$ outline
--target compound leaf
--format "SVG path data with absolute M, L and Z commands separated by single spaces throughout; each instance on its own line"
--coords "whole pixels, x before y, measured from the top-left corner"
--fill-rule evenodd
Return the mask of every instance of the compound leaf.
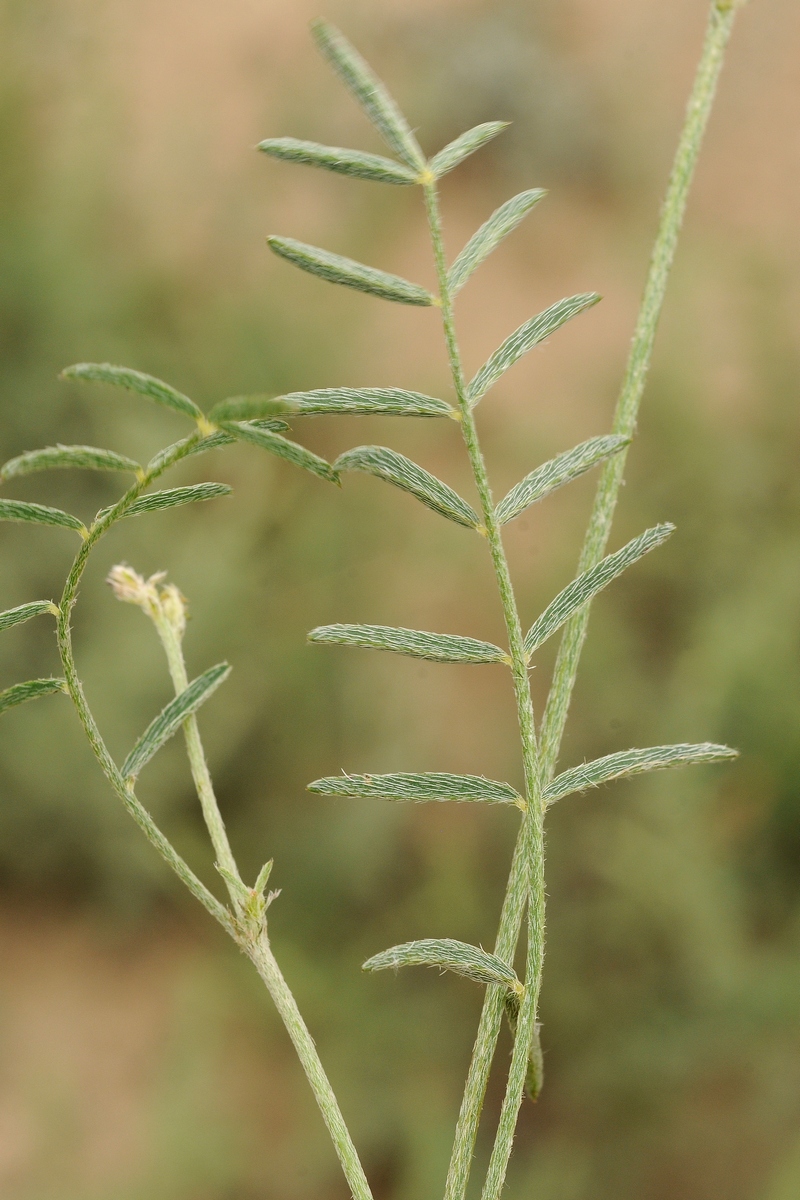
M 300 467 L 330 482 L 339 483 L 337 472 L 328 462 L 302 446 L 270 430 L 248 423 L 222 422 L 222 429 L 239 439 L 259 447 Z
M 501 345 L 490 357 L 468 385 L 466 394 L 473 407 L 502 375 L 526 353 L 576 315 L 597 303 L 601 297 L 596 293 L 586 293 L 563 299 L 521 325 Z
M 390 148 L 412 169 L 420 173 L 425 168 L 425 158 L 416 139 L 394 100 L 366 62 L 339 30 L 325 21 L 317 20 L 311 26 L 312 34 L 320 49 Z
M 428 507 L 449 519 L 463 526 L 477 529 L 480 525 L 480 519 L 472 507 L 448 485 L 405 456 L 388 448 L 377 446 L 360 446 L 343 454 L 335 461 L 334 468 L 337 472 L 350 471 L 359 471 L 371 474 L 388 482 L 413 495 Z
M 585 604 L 630 566 L 652 550 L 659 546 L 673 533 L 676 526 L 666 523 L 652 528 L 632 540 L 618 551 L 606 557 L 594 567 L 584 572 L 575 579 L 550 603 L 531 628 L 525 638 L 524 647 L 528 656 L 532 653 Z
M 124 779 L 134 779 L 168 739 L 172 737 L 186 719 L 197 711 L 228 675 L 231 669 L 227 663 L 221 663 L 205 672 L 190 683 L 185 690 L 168 703 L 142 734 L 126 759 L 120 770 Z
M 708 743 L 696 744 L 680 744 L 628 750 L 615 753 L 570 769 L 557 776 L 544 791 L 543 798 L 548 805 L 569 794 L 598 786 L 616 779 L 671 767 L 699 763 L 709 763 L 730 760 L 738 757 L 738 752 L 726 746 Z
M 39 504 L 6 499 L 1 499 L 0 504 L 0 520 L 19 522 L 28 522 L 68 528 L 79 532 L 82 536 L 86 536 L 87 530 L 83 522 L 73 515 L 60 510 Z
M 59 445 L 26 452 L 8 461 L 0 470 L 0 481 L 31 473 L 50 469 L 69 468 L 84 468 L 97 470 L 122 471 L 137 473 L 141 470 L 140 464 L 131 459 L 111 451 L 82 445 L 67 446 Z
M 400 801 L 425 802 L 431 801 L 480 802 L 511 804 L 524 809 L 526 803 L 511 785 L 486 779 L 478 776 L 428 772 L 419 774 L 411 773 L 342 775 L 320 779 L 308 784 L 308 790 L 316 794 L 385 799 Z
M 265 139 L 258 145 L 258 149 L 277 159 L 315 166 L 352 177 L 402 185 L 419 183 L 417 174 L 400 164 L 381 156 L 343 148 L 327 146 L 290 137 Z
M 597 464 L 622 450 L 631 440 L 620 435 L 607 435 L 590 439 L 585 442 L 541 465 L 513 487 L 496 508 L 495 517 L 500 524 L 506 523 L 518 516 L 532 504 L 548 495 L 556 489 L 580 476 Z
M 133 369 L 107 364 L 81 363 L 66 368 L 61 373 L 62 378 L 108 383 L 137 393 L 196 420 L 203 417 L 202 411 L 191 399 L 157 378 Z
M 468 241 L 455 259 L 448 272 L 448 283 L 451 294 L 455 295 L 461 288 L 475 269 L 482 263 L 499 243 L 519 225 L 525 216 L 547 193 L 542 189 L 529 189 L 507 201 L 496 210 Z
M 208 482 L 194 485 L 162 490 L 139 497 L 123 513 L 123 517 L 130 517 L 196 502 L 203 501 L 231 494 L 232 490 L 228 485 Z M 97 517 L 103 516 L 107 510 L 103 510 Z
M 424 288 L 395 275 L 365 265 L 351 259 L 290 238 L 271 236 L 266 240 L 273 252 L 305 271 L 326 280 L 389 300 L 410 305 L 427 306 L 436 303 L 435 297 Z
M 27 603 L 0 613 L 0 631 L 10 628 L 35 616 L 48 612 L 57 614 L 58 610 L 52 602 L 41 600 Z
M 428 165 L 431 172 L 437 179 L 450 171 L 508 127 L 509 122 L 497 121 L 480 124 L 467 131 L 448 144 L 431 159 Z
M 334 624 L 316 628 L 309 633 L 308 640 L 313 643 L 347 645 L 391 651 L 436 662 L 478 663 L 511 662 L 507 653 L 495 645 L 472 638 L 374 625 L 346 624 Z
M 522 985 L 513 969 L 496 955 L 484 951 L 471 945 L 452 939 L 422 939 L 393 947 L 373 956 L 363 964 L 362 969 L 368 971 L 395 969 L 406 966 L 428 966 L 450 971 L 477 982 L 488 985 L 496 984 L 518 994 L 522 993 Z
M 58 693 L 67 693 L 66 680 L 53 678 L 38 679 L 16 684 L 0 692 L 0 713 L 27 701 L 46 695 Z

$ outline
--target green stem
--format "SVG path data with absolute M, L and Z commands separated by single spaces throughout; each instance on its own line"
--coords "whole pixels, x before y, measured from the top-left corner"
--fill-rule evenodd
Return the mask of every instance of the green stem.
M 371 1192 L 355 1148 L 311 1036 L 271 949 L 263 916 L 259 920 L 260 927 L 253 928 L 240 895 L 246 891 L 230 847 L 217 803 L 196 720 L 192 717 L 184 725 L 188 757 L 206 822 L 219 864 L 242 886 L 238 889 L 227 879 L 231 898 L 240 919 L 233 937 L 253 963 L 268 991 L 290 1036 L 324 1119 L 346 1178 L 355 1200 L 372 1200 Z M 188 684 L 180 637 L 162 609 L 154 607 L 152 615 L 165 651 L 176 695 L 184 691 Z
M 534 1037 L 544 952 L 545 917 L 543 816 L 536 735 L 527 663 L 520 619 L 474 419 L 467 395 L 455 330 L 452 301 L 448 283 L 437 191 L 434 183 L 425 184 L 426 203 L 439 284 L 443 324 L 454 387 L 458 401 L 462 431 L 481 504 L 482 514 L 506 626 L 521 742 L 527 804 L 520 837 L 520 900 L 530 897 L 525 993 L 518 1017 L 511 1067 L 492 1159 L 492 1190 L 483 1192 L 488 1200 L 498 1194 L 504 1179 L 516 1121 L 523 1094 L 529 1052 Z M 460 1200 L 465 1193 L 495 1043 L 484 1031 L 479 1031 L 457 1126 L 445 1194 L 446 1200 Z M 501 989 L 489 988 L 486 1005 L 496 1014 L 498 1032 L 503 1002 Z M 514 958 L 512 944 L 508 960 Z
M 738 4 L 718 0 L 711 8 L 705 40 L 667 190 L 640 313 L 614 421 L 614 430 L 630 436 L 634 429 L 668 277 L 692 179 L 709 116 Z M 487 988 L 460 1112 L 445 1194 L 447 1200 L 464 1200 L 480 1116 L 503 1015 L 503 996 L 498 988 Z M 541 756 L 543 780 L 553 776 L 589 615 L 588 605 L 566 628 L 559 652 L 554 678 L 543 718 Z M 613 458 L 603 470 L 580 562 L 580 571 L 593 565 L 603 556 L 623 475 L 625 453 Z M 520 932 L 527 894 L 523 828 L 518 837 L 501 914 L 495 952 L 506 961 L 512 960 Z M 453 364 L 455 339 L 451 333 L 447 344 Z
M 69 693 L 93 751 L 106 777 L 129 813 L 154 847 L 192 893 L 231 936 L 235 936 L 235 930 L 230 913 L 201 882 L 161 832 L 136 796 L 133 787 L 126 783 L 109 753 L 86 699 L 76 666 L 72 641 L 71 617 L 81 579 L 92 549 L 100 539 L 125 513 L 131 504 L 154 479 L 186 453 L 186 443 L 175 447 L 173 455 L 164 457 L 155 471 L 145 472 L 117 503 L 92 525 L 69 572 L 60 603 L 57 630 L 59 651 Z
M 188 760 L 204 818 L 215 853 L 217 862 L 230 876 L 241 881 L 237 865 L 230 846 L 222 816 L 218 805 L 200 736 L 196 714 L 191 714 L 183 724 Z M 180 637 L 161 609 L 157 608 L 153 614 L 153 619 L 165 652 L 176 695 L 182 693 L 189 685 Z M 239 906 L 239 896 L 233 882 L 226 881 L 231 900 L 238 912 Z
M 728 0 L 718 0 L 711 7 L 705 40 L 667 189 L 639 315 L 613 423 L 613 432 L 632 438 L 650 364 L 656 332 L 691 185 L 738 5 Z M 588 625 L 590 608 L 588 604 L 565 625 L 542 725 L 542 761 L 545 779 L 549 780 L 554 772 Z M 602 471 L 578 567 L 579 573 L 596 565 L 604 555 L 623 478 L 626 456 L 625 450 L 608 461 Z
M 302 1018 L 294 998 L 282 974 L 271 950 L 265 929 L 255 942 L 245 949 L 255 966 L 270 995 L 289 1034 L 315 1097 L 330 1135 L 354 1200 L 372 1200 L 372 1194 L 356 1150 L 311 1036 Z

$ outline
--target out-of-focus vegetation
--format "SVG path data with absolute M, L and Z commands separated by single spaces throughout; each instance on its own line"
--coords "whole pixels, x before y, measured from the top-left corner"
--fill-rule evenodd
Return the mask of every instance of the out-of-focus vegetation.
M 683 244 L 612 547 L 662 518 L 676 521 L 678 534 L 597 602 L 563 759 L 565 765 L 631 745 L 709 739 L 741 748 L 737 766 L 620 785 L 557 805 L 549 825 L 549 945 L 543 997 L 547 1089 L 525 1112 L 507 1194 L 550 1200 L 792 1200 L 800 1189 L 800 428 L 797 316 L 796 147 L 756 118 L 796 108 L 797 85 L 784 63 L 799 22 L 789 0 L 765 0 L 742 19 Z M 235 850 L 245 871 L 275 856 L 274 943 L 329 1069 L 380 1200 L 416 1200 L 440 1189 L 480 1000 L 477 988 L 429 973 L 365 979 L 358 966 L 373 951 L 416 936 L 452 936 L 491 946 L 515 824 L 511 813 L 309 798 L 306 781 L 339 770 L 457 769 L 517 779 L 512 705 L 504 676 L 305 646 L 305 631 L 322 621 L 368 620 L 499 637 L 500 620 L 485 563 L 466 537 L 373 480 L 347 481 L 341 493 L 241 446 L 175 472 L 174 483 L 213 478 L 233 484 L 234 498 L 130 523 L 96 557 L 77 607 L 78 651 L 92 702 L 120 758 L 170 691 L 150 626 L 103 587 L 106 568 L 123 558 L 145 574 L 164 567 L 193 603 L 186 650 L 192 674 L 225 657 L 235 673 L 200 718 Z M 417 197 L 260 161 L 248 148 L 263 136 L 286 133 L 372 148 L 371 135 L 311 53 L 302 6 L 166 5 L 7 0 L 0 7 L 0 454 L 74 440 L 144 457 L 171 438 L 173 418 L 129 396 L 57 383 L 62 366 L 83 359 L 124 362 L 164 377 L 202 402 L 237 393 L 349 383 L 444 387 L 435 313 L 405 312 L 298 277 L 266 254 L 266 232 L 300 237 L 430 282 Z M 0 1015 L 0 1181 L 8 1200 L 300 1200 L 345 1194 L 319 1118 L 257 979 L 187 902 L 107 790 L 66 701 L 55 697 L 6 715 L 0 724 Z M 512 189 L 544 184 L 552 195 L 465 293 L 460 320 L 476 365 L 517 322 L 563 293 L 598 287 L 605 304 L 511 374 L 481 414 L 497 492 L 550 454 L 607 428 L 704 5 L 597 3 L 374 5 L 366 15 L 341 0 L 330 14 L 371 52 L 431 149 L 480 119 L 514 118 L 514 129 L 447 181 L 444 216 L 451 252 Z M 510 529 L 509 545 L 523 603 L 530 615 L 572 574 L 594 480 L 586 479 Z M 463 487 L 466 474 L 456 430 L 342 419 L 307 423 L 302 439 L 327 457 L 359 441 L 390 441 Z M 59 593 L 71 546 L 68 534 L 6 525 L 0 532 L 1 607 Z M 179 745 L 149 766 L 141 794 L 204 879 L 216 887 Z M 90 515 L 114 495 L 114 480 L 84 474 L 23 479 L 6 492 Z M 57 669 L 52 633 L 44 618 L 2 635 L 0 686 Z M 793 153 L 771 207 L 758 183 Z M 504 1082 L 497 1072 L 486 1119 L 496 1116 Z

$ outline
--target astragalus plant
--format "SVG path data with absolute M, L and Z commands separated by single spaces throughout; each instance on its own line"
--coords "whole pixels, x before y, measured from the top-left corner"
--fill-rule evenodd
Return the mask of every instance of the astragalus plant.
M 535 187 L 501 204 L 450 263 L 445 254 L 437 186 L 440 178 L 503 131 L 503 121 L 481 124 L 428 159 L 394 101 L 350 44 L 331 26 L 318 21 L 312 29 L 317 45 L 384 139 L 394 158 L 283 137 L 265 140 L 259 148 L 270 156 L 380 183 L 421 188 L 437 277 L 437 291 L 287 237 L 269 238 L 274 253 L 313 275 L 393 302 L 439 309 L 452 378 L 449 396 L 436 397 L 401 388 L 327 388 L 275 396 L 225 398 L 206 414 L 187 396 L 147 374 L 107 364 L 80 364 L 66 369 L 65 377 L 122 387 L 184 415 L 193 431 L 143 465 L 112 451 L 83 446 L 56 446 L 21 454 L 0 470 L 2 481 L 50 468 L 85 468 L 130 474 L 133 484 L 88 525 L 69 513 L 31 502 L 0 500 L 0 518 L 61 526 L 81 539 L 59 603 L 34 601 L 0 614 L 0 629 L 47 613 L 55 617 L 63 677 L 20 682 L 0 694 L 0 710 L 46 694 L 67 693 L 111 788 L 167 863 L 252 961 L 280 1013 L 314 1092 L 354 1198 L 371 1200 L 369 1184 L 313 1042 L 271 949 L 268 928 L 270 861 L 251 885 L 243 881 L 227 837 L 203 750 L 196 713 L 230 673 L 222 662 L 190 680 L 184 660 L 185 599 L 162 573 L 146 579 L 126 564 L 113 567 L 108 579 L 117 598 L 140 607 L 154 624 L 166 657 L 176 697 L 151 722 L 120 766 L 112 759 L 86 698 L 73 653 L 71 617 L 87 562 L 97 543 L 118 521 L 224 495 L 230 488 L 213 482 L 154 491 L 150 488 L 174 463 L 212 448 L 242 440 L 337 485 L 347 471 L 365 472 L 409 492 L 429 508 L 484 540 L 494 572 L 508 639 L 504 646 L 456 634 L 357 624 L 324 625 L 309 633 L 311 643 L 369 647 L 443 663 L 502 664 L 508 668 L 517 708 L 523 787 L 478 776 L 443 773 L 343 774 L 310 783 L 313 793 L 398 801 L 450 801 L 505 805 L 520 826 L 493 953 L 452 939 L 424 939 L 382 950 L 363 965 L 369 971 L 420 964 L 454 972 L 485 987 L 484 1004 L 457 1125 L 444 1197 L 453 1200 L 465 1197 L 487 1082 L 502 1022 L 507 1019 L 513 1032 L 512 1061 L 482 1196 L 496 1200 L 503 1187 L 519 1110 L 526 1092 L 535 1100 L 544 1082 L 537 1012 L 545 944 L 544 821 L 549 806 L 573 793 L 656 768 L 731 759 L 735 751 L 705 742 L 625 750 L 555 773 L 592 597 L 672 535 L 671 524 L 656 525 L 609 555 L 605 553 L 685 203 L 737 4 L 715 1 L 665 201 L 645 292 L 612 428 L 536 467 L 497 503 L 493 496 L 478 436 L 477 407 L 501 376 L 522 356 L 600 299 L 593 292 L 560 300 L 513 331 L 470 381 L 464 376 L 454 313 L 455 298 L 482 262 L 544 197 Z M 575 578 L 532 622 L 519 613 L 503 545 L 502 527 L 554 491 L 597 466 L 601 476 Z M 330 464 L 287 437 L 287 421 L 319 414 L 373 414 L 452 420 L 459 428 L 475 482 L 475 505 L 402 454 L 383 446 L 357 446 Z M 137 795 L 137 777 L 165 742 L 182 729 L 191 771 L 227 900 L 223 903 L 201 882 L 155 824 Z M 544 712 L 536 723 L 528 677 L 539 647 L 561 630 L 561 643 Z M 524 971 L 514 970 L 520 936 L 524 937 Z

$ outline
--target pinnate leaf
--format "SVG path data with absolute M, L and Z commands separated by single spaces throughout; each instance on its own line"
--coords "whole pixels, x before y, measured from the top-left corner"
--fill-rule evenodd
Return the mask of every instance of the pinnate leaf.
M 268 429 L 244 422 L 221 422 L 222 430 L 241 440 L 261 448 L 330 482 L 339 483 L 337 471 L 325 460 L 298 444 Z
M 495 645 L 472 638 L 375 625 L 345 624 L 334 624 L 316 628 L 309 633 L 308 640 L 313 643 L 347 645 L 391 651 L 436 662 L 471 663 L 491 663 L 498 662 L 511 663 L 507 653 Z
M 47 695 L 67 692 L 66 680 L 53 678 L 31 680 L 13 685 L 0 693 L 0 713 L 27 701 Z
M 0 504 L 0 520 L 19 522 L 28 522 L 68 528 L 78 532 L 85 537 L 87 533 L 84 523 L 74 516 L 61 510 L 39 504 L 6 499 L 1 499 Z
M 530 189 L 519 194 L 507 201 L 496 210 L 468 241 L 455 259 L 448 272 L 448 283 L 451 294 L 455 295 L 461 288 L 475 269 L 483 262 L 502 240 L 516 228 L 527 214 L 547 193 L 542 189 Z
M 27 603 L 0 613 L 0 632 L 41 614 L 48 612 L 58 615 L 58 610 L 52 602 L 41 600 Z
M 111 451 L 82 445 L 67 446 L 59 445 L 26 452 L 8 461 L 0 470 L 0 479 L 4 480 L 31 473 L 50 469 L 69 468 L 80 468 L 138 473 L 141 469 L 140 464 L 131 459 Z
M 569 794 L 598 786 L 616 779 L 671 767 L 699 763 L 712 763 L 738 758 L 738 751 L 723 745 L 703 743 L 699 744 L 679 744 L 621 751 L 570 769 L 556 777 L 545 790 L 543 798 L 548 805 Z
M 541 465 L 513 487 L 496 508 L 495 517 L 500 524 L 506 523 L 518 516 L 531 505 L 565 484 L 577 478 L 594 466 L 622 450 L 630 440 L 620 435 L 607 435 L 591 439 Z
M 312 23 L 312 34 L 320 49 L 390 148 L 410 167 L 419 172 L 425 168 L 425 158 L 412 132 L 394 100 L 366 62 L 339 30 L 325 21 L 318 20 Z
M 650 529 L 633 539 L 618 551 L 606 557 L 594 567 L 584 572 L 575 579 L 550 603 L 531 628 L 526 636 L 524 644 L 526 653 L 530 655 L 574 614 L 626 569 L 652 550 L 661 545 L 674 531 L 675 526 L 667 522 Z
M 333 147 L 289 137 L 262 140 L 257 148 L 274 158 L 318 167 L 349 176 L 364 179 L 402 185 L 418 183 L 418 174 L 396 162 L 378 155 L 337 147 Z
M 81 363 L 66 368 L 61 374 L 62 378 L 106 383 L 132 391 L 194 419 L 202 418 L 202 411 L 191 399 L 157 378 L 133 369 L 107 364 Z
M 426 802 L 430 801 L 479 802 L 511 804 L 524 809 L 524 800 L 511 785 L 486 779 L 480 776 L 430 773 L 398 773 L 379 775 L 345 775 L 323 778 L 308 784 L 308 790 L 317 794 L 386 799 L 399 801 Z
M 360 263 L 356 261 L 290 238 L 271 236 L 266 240 L 273 252 L 305 271 L 326 280 L 392 301 L 419 306 L 428 306 L 436 303 L 434 296 L 424 288 L 400 277 Z
M 477 529 L 480 525 L 480 519 L 470 505 L 465 501 L 448 485 L 405 456 L 385 447 L 375 446 L 360 446 L 343 454 L 335 461 L 334 468 L 337 472 L 359 471 L 371 474 L 388 482 L 413 495 L 428 507 L 449 519 L 463 526 Z
M 167 704 L 161 712 L 150 724 L 138 740 L 123 764 L 121 773 L 124 779 L 134 779 L 168 739 L 172 737 L 186 719 L 197 711 L 229 674 L 231 669 L 226 663 L 221 663 L 205 672 L 190 683 L 187 688 Z
M 393 947 L 373 956 L 363 964 L 362 969 L 368 971 L 395 969 L 406 966 L 428 966 L 450 971 L 477 982 L 488 985 L 496 984 L 519 994 L 522 990 L 522 986 L 514 970 L 499 957 L 468 944 L 452 939 L 422 939 Z
M 431 159 L 428 165 L 432 174 L 438 178 L 450 171 L 508 127 L 509 122 L 495 121 L 481 124 L 467 131 L 448 144 Z
M 210 482 L 158 491 L 139 497 L 123 513 L 123 517 L 131 517 L 184 505 L 190 503 L 204 501 L 231 494 L 232 490 L 228 485 Z M 109 509 L 99 512 L 98 517 L 103 516 Z
M 500 377 L 526 353 L 576 315 L 597 303 L 601 298 L 596 292 L 573 296 L 562 300 L 518 327 L 489 358 L 467 387 L 467 395 L 471 404 L 475 405 Z

